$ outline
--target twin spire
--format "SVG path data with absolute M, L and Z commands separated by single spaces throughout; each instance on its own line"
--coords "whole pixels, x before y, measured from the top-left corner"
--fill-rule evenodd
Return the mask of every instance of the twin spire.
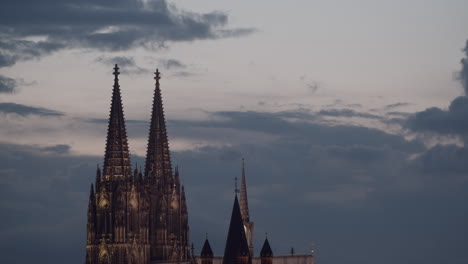
M 103 180 L 107 181 L 110 180 L 114 180 L 125 179 L 131 175 L 129 148 L 128 145 L 125 123 L 118 76 L 120 74 L 117 63 L 114 68 L 114 82 L 108 129 L 104 163 Z
M 145 174 L 149 182 L 154 183 L 160 186 L 164 186 L 171 178 L 172 174 L 172 170 L 166 126 L 159 80 L 161 79 L 159 70 L 157 68 L 154 79 L 156 80 L 153 102 L 153 105 L 147 152 L 145 168 Z
M 103 181 L 126 179 L 132 175 L 130 157 L 125 123 L 119 81 L 118 77 L 120 73 L 118 65 L 115 64 L 113 75 L 114 75 L 114 82 L 109 121 L 105 154 L 103 173 Z M 172 176 L 172 171 L 167 134 L 161 93 L 159 81 L 161 78 L 159 70 L 157 68 L 154 79 L 156 80 L 153 102 L 153 105 L 145 169 L 145 179 L 152 183 L 159 183 L 163 184 L 170 180 Z

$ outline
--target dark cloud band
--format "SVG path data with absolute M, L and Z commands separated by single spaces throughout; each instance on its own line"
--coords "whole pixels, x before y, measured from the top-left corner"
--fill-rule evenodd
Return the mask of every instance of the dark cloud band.
M 147 1 L 127 0 L 109 1 L 105 0 L 93 1 L 61 0 L 35 1 L 31 0 L 19 1 L 7 0 L 2 2 L 2 7 L 0 11 L 0 59 L 0 67 L 10 66 L 21 60 L 27 60 L 45 55 L 58 50 L 69 48 L 89 48 L 104 51 L 120 51 L 138 47 L 153 49 L 163 46 L 167 41 L 191 41 L 199 39 L 212 39 L 241 36 L 255 32 L 250 28 L 227 29 L 228 16 L 223 12 L 200 13 L 179 10 L 176 6 L 169 4 L 164 0 L 151 0 Z M 40 37 L 40 41 L 25 40 L 24 37 Z
M 45 108 L 39 107 L 35 107 L 14 103 L 0 103 L 0 113 L 9 114 L 16 114 L 22 116 L 34 115 L 43 116 L 62 116 L 65 115 L 61 112 Z

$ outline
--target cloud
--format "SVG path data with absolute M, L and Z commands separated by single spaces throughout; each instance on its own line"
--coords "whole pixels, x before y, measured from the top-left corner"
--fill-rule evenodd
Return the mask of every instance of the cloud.
M 466 95 L 468 96 L 468 41 L 467 39 L 465 47 L 463 50 L 465 54 L 465 58 L 462 58 L 461 60 L 462 68 L 460 73 L 459 76 L 463 86 L 465 94 Z
M 14 79 L 1 75 L 0 76 L 0 93 L 13 93 L 15 92 L 17 87 L 17 83 Z
M 411 104 L 404 102 L 399 102 L 397 103 L 389 104 L 384 107 L 385 110 L 391 110 L 396 108 L 405 107 L 403 106 L 408 106 Z
M 57 145 L 45 147 L 42 148 L 43 151 L 53 153 L 60 154 L 64 154 L 69 153 L 71 148 L 69 145 L 64 144 L 61 144 Z
M 361 112 L 356 111 L 351 109 L 326 109 L 318 111 L 318 114 L 323 116 L 340 117 L 356 117 L 374 119 L 383 119 L 382 117 L 377 115 Z
M 453 100 L 447 110 L 444 110 L 436 107 L 432 107 L 420 112 L 415 113 L 408 118 L 404 125 L 407 128 L 415 132 L 430 133 L 445 135 L 460 135 L 464 136 L 468 135 L 468 97 L 460 96 Z
M 414 161 L 415 165 L 419 167 L 422 172 L 436 175 L 441 178 L 448 177 L 455 177 L 463 179 L 468 171 L 468 163 L 466 162 L 468 159 L 468 147 L 461 147 L 454 145 L 436 145 L 425 152 Z
M 118 64 L 120 69 L 121 73 L 132 74 L 146 74 L 150 72 L 146 69 L 139 67 L 135 62 L 134 58 L 129 56 L 119 56 L 113 57 L 101 56 L 97 58 L 96 57 L 95 61 L 103 64 L 108 66 Z
M 160 62 L 163 66 L 165 68 L 169 70 L 172 69 L 183 69 L 187 68 L 187 65 L 183 63 L 179 60 L 173 59 L 168 59 L 166 60 L 160 60 Z
M 292 244 L 300 252 L 306 252 L 311 239 L 320 244 L 320 257 L 335 264 L 350 258 L 348 254 L 364 247 L 371 247 L 377 238 L 382 235 L 388 238 L 371 253 L 353 255 L 353 263 L 370 263 L 396 250 L 406 259 L 418 256 L 423 262 L 441 258 L 436 254 L 424 255 L 428 247 L 437 248 L 448 242 L 451 254 L 460 256 L 462 249 L 453 247 L 458 239 L 467 240 L 458 228 L 446 225 L 443 231 L 436 228 L 443 222 L 453 220 L 456 215 L 466 196 L 468 168 L 463 162 L 466 150 L 453 146 L 441 152 L 438 147 L 427 149 L 417 140 L 407 140 L 401 135 L 393 135 L 374 129 L 348 125 L 330 126 L 314 122 L 313 114 L 289 112 L 266 113 L 249 111 L 251 112 L 215 112 L 220 118 L 216 121 L 174 121 L 169 123 L 172 133 L 177 137 L 206 137 L 212 140 L 225 139 L 227 144 L 220 147 L 202 147 L 192 150 L 173 152 L 174 160 L 186 171 L 193 175 L 204 175 L 199 177 L 188 177 L 184 179 L 192 201 L 190 214 L 196 230 L 208 230 L 213 236 L 211 243 L 218 248 L 222 248 L 226 230 L 219 222 L 225 216 L 223 212 L 231 203 L 232 179 L 240 174 L 240 160 L 243 156 L 246 160 L 248 188 L 255 190 L 271 190 L 266 192 L 249 192 L 251 215 L 256 224 L 256 234 L 268 232 L 279 254 L 285 254 Z M 235 139 L 236 133 L 223 139 L 223 131 L 228 128 L 238 132 L 261 133 L 272 136 L 269 140 L 244 143 Z M 449 158 L 439 159 L 443 155 L 456 157 L 456 169 L 444 170 L 452 165 Z M 398 242 L 410 238 L 412 246 L 397 247 Z M 418 235 L 429 233 L 432 238 L 430 243 Z M 201 235 L 194 230 L 192 237 L 197 243 Z M 439 213 L 428 221 L 423 220 L 434 213 L 435 206 Z M 279 191 L 274 191 L 272 186 L 281 186 Z M 466 220 L 466 216 L 456 221 L 460 223 Z M 213 201 L 213 195 L 222 198 Z M 295 121 L 288 121 L 292 116 L 296 117 Z M 211 209 L 204 207 L 209 202 Z M 277 228 L 285 225 L 289 228 Z M 424 226 L 417 225 L 422 221 Z M 409 157 L 420 155 L 414 159 Z M 415 230 L 414 225 L 421 229 Z
M 196 73 L 187 71 L 178 71 L 172 74 L 172 75 L 176 77 L 180 77 L 184 78 L 189 77 L 196 75 Z
M 63 113 L 58 111 L 40 107 L 36 107 L 19 104 L 13 103 L 0 103 L 0 113 L 9 114 L 16 114 L 22 116 L 34 115 L 43 116 L 62 116 L 65 114 Z
M 411 115 L 403 124 L 403 126 L 415 132 L 424 133 L 435 134 L 447 136 L 459 136 L 466 142 L 468 142 L 468 119 L 466 118 L 468 114 L 468 39 L 465 47 L 463 50 L 465 53 L 465 58 L 461 59 L 462 68 L 459 75 L 459 78 L 464 88 L 465 96 L 460 96 L 454 99 L 450 104 L 447 110 L 436 107 L 427 108 L 423 111 L 417 112 Z
M 241 174 L 241 158 L 245 157 L 251 216 L 256 224 L 255 244 L 261 245 L 263 237 L 257 234 L 267 232 L 277 255 L 286 254 L 292 245 L 298 253 L 308 252 L 311 238 L 319 245 L 320 257 L 334 263 L 339 263 L 353 256 L 351 263 L 370 263 L 397 250 L 400 258 L 420 257 L 422 262 L 439 260 L 438 251 L 426 249 L 448 246 L 443 256 L 450 255 L 450 259 L 466 261 L 463 245 L 467 242 L 466 232 L 453 226 L 466 222 L 466 216 L 454 208 L 462 208 L 466 196 L 468 168 L 463 164 L 467 151 L 457 147 L 427 150 L 419 140 L 406 140 L 403 136 L 365 127 L 346 125 L 329 126 L 321 123 L 315 113 L 302 111 L 266 112 L 223 111 L 210 113 L 214 117 L 208 120 L 168 120 L 168 127 L 172 145 L 175 139 L 218 141 L 226 143 L 218 146 L 202 145 L 196 148 L 170 152 L 174 163 L 180 165 L 181 177 L 186 188 L 191 226 L 191 239 L 199 250 L 207 230 L 216 253 L 221 255 L 227 232 L 227 221 L 233 200 L 233 179 Z M 4 214 L 4 228 L 0 228 L 0 236 L 6 238 L 0 245 L 6 262 L 22 262 L 57 263 L 57 259 L 70 258 L 72 263 L 81 263 L 84 255 L 87 198 L 90 183 L 94 181 L 96 163 L 102 162 L 102 152 L 92 156 L 75 155 L 68 142 L 45 146 L 15 145 L 0 142 L 0 209 Z M 148 121 L 129 120 L 127 126 L 130 132 L 137 127 L 142 131 L 138 137 L 147 137 Z M 440 159 L 443 155 L 457 157 L 455 169 L 445 171 L 450 159 Z M 80 144 L 86 144 L 92 128 L 85 133 L 78 134 Z M 100 126 L 105 136 L 105 119 L 87 120 Z M 351 254 L 367 247 L 375 247 L 372 252 L 364 254 Z M 15 249 L 26 246 L 28 254 L 17 256 Z M 375 248 L 376 234 L 387 238 Z M 129 144 L 133 145 L 136 133 L 130 133 Z M 402 246 L 398 241 L 408 241 L 414 246 Z M 141 156 L 131 158 L 142 164 Z M 387 264 L 395 262 L 385 258 Z M 102 150 L 106 142 L 102 138 Z M 44 244 L 44 239 L 52 242 Z M 73 126 L 66 129 L 77 129 Z M 432 238 L 428 243 L 427 236 Z
M 154 49 L 164 46 L 168 42 L 192 41 L 196 40 L 243 36 L 252 33 L 255 29 L 245 28 L 228 28 L 228 17 L 224 12 L 197 13 L 178 9 L 174 4 L 170 4 L 163 0 L 151 0 L 147 1 L 129 0 L 107 1 L 49 0 L 40 2 L 32 0 L 21 1 L 5 0 L 0 11 L 0 67 L 13 66 L 17 61 L 34 59 L 62 49 L 77 48 L 85 48 L 103 51 L 121 51 L 139 47 Z
M 307 83 L 306 86 L 310 92 L 314 93 L 318 90 L 319 86 L 318 83 L 314 82 L 312 83 Z

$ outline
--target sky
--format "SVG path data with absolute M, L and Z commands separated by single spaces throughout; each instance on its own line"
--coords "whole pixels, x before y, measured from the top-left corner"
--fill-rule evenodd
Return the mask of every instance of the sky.
M 200 251 L 207 231 L 215 254 L 223 253 L 234 195 L 234 178 L 241 175 L 241 159 L 245 158 L 251 221 L 255 222 L 254 247 L 258 255 L 266 232 L 275 255 L 287 254 L 293 246 L 297 254 L 314 253 L 318 264 L 353 263 L 467 263 L 468 227 L 468 99 L 468 2 L 453 0 L 336 1 L 114 0 L 3 0 L 0 4 L 0 212 L 0 252 L 4 263 L 83 263 L 85 252 L 86 209 L 90 182 L 94 181 L 96 166 L 102 166 L 113 79 L 112 67 L 117 62 L 121 70 L 120 81 L 132 162 L 138 166 L 144 165 L 156 67 L 162 72 L 161 85 L 173 164 L 178 164 L 187 195 L 191 236 L 196 252 Z

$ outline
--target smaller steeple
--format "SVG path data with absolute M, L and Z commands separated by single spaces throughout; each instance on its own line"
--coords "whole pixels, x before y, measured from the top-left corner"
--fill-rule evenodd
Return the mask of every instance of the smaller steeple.
M 273 253 L 269 243 L 268 238 L 265 238 L 265 240 L 260 253 L 260 257 L 263 258 L 269 257 L 273 257 Z
M 210 244 L 208 238 L 206 238 L 206 239 L 203 246 L 200 256 L 202 259 L 202 264 L 203 264 L 203 259 L 206 258 L 210 258 L 212 259 L 214 255 Z M 212 264 L 212 261 L 211 262 Z
M 236 195 L 235 197 L 229 228 L 223 260 L 223 264 L 252 264 L 249 247 L 247 241 L 240 209 L 238 200 Z

